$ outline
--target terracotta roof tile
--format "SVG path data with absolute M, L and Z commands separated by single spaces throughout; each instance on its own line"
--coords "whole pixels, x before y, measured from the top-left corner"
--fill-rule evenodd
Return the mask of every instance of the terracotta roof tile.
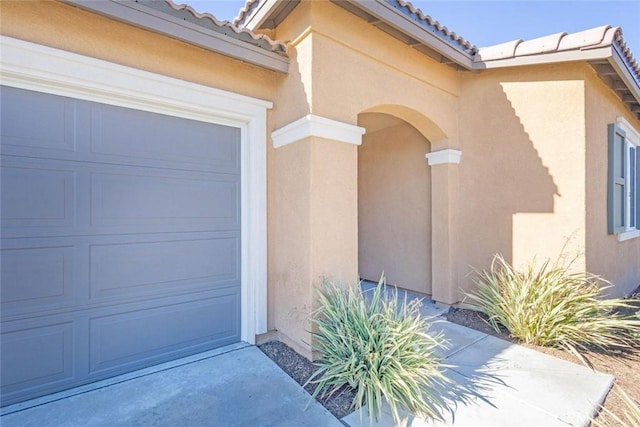
M 229 36 L 238 40 L 246 42 L 263 49 L 269 50 L 283 56 L 287 56 L 287 47 L 285 43 L 271 40 L 268 36 L 261 34 L 256 34 L 247 29 L 239 27 L 227 21 L 220 21 L 213 15 L 209 13 L 200 13 L 187 4 L 177 4 L 170 0 L 165 0 L 164 3 L 156 3 L 159 6 L 165 3 L 169 7 L 166 11 L 178 17 L 209 29 Z
M 607 26 L 598 27 L 583 31 L 565 35 L 562 39 L 558 51 L 578 49 L 589 46 L 599 45 L 603 39 L 603 32 L 605 32 L 611 27 L 607 25 Z
M 420 23 L 436 30 L 436 32 L 440 33 L 440 36 L 458 45 L 468 52 L 468 53 L 475 54 L 477 50 L 476 46 L 455 33 L 430 16 L 423 13 L 420 9 L 415 7 L 410 1 L 402 0 L 395 0 L 396 4 L 407 11 L 416 18 L 417 18 Z M 260 0 L 252 0 L 256 2 Z
M 527 41 L 523 41 L 517 45 L 515 54 L 521 56 L 542 53 L 554 52 L 557 51 L 563 37 L 568 33 L 562 32 Z
M 631 51 L 624 41 L 622 37 L 622 30 L 618 29 L 615 34 L 616 41 L 619 46 L 621 51 L 634 73 L 634 78 L 640 86 L 640 66 L 634 57 Z
M 571 34 L 559 33 L 526 41 L 518 40 L 492 46 L 480 48 L 473 62 L 488 62 L 519 57 L 577 50 L 583 51 L 603 47 L 617 45 L 633 73 L 636 81 L 640 84 L 640 67 L 624 41 L 621 28 L 607 25 Z
M 440 33 L 441 37 L 460 46 L 469 53 L 473 54 L 478 50 L 475 46 L 443 25 L 432 17 L 423 13 L 420 9 L 415 7 L 411 2 L 403 0 L 386 0 L 390 3 L 396 5 L 401 9 L 417 18 L 420 23 L 428 27 L 432 27 L 436 32 Z M 243 25 L 245 20 L 254 8 L 255 8 L 264 0 L 245 0 L 245 3 L 234 20 L 234 25 Z
M 238 14 L 233 21 L 233 24 L 238 26 L 243 25 L 248 13 L 255 7 L 256 7 L 261 0 L 245 0 L 244 6 L 239 10 Z
M 622 30 L 618 27 L 613 27 L 608 25 L 570 34 L 563 32 L 525 41 L 519 39 L 488 47 L 478 48 L 468 41 L 417 8 L 408 0 L 385 0 L 389 3 L 409 14 L 421 24 L 429 28 L 440 36 L 473 56 L 473 60 L 478 63 L 527 56 L 545 54 L 575 50 L 585 50 L 608 46 L 617 45 L 633 73 L 636 80 L 640 85 L 640 67 L 627 46 L 622 36 Z M 264 0 L 245 0 L 245 4 L 234 20 L 234 25 L 242 25 L 247 16 Z M 277 46 L 285 52 L 284 44 L 268 40 Z M 243 31 L 228 23 L 222 23 L 237 31 Z M 254 39 L 266 36 L 257 36 L 245 29 Z

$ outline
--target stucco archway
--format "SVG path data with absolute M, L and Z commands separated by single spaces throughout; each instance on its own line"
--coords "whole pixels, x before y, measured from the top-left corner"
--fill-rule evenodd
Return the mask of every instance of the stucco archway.
M 431 167 L 424 156 L 431 152 L 449 148 L 447 136 L 437 124 L 422 114 L 410 108 L 398 105 L 381 105 L 361 112 L 358 116 L 358 125 L 367 130 L 358 154 L 358 267 L 362 279 L 377 280 L 384 269 L 388 282 L 400 287 L 431 295 L 443 302 L 450 302 L 453 284 L 449 256 L 452 244 L 450 203 L 451 181 L 441 179 L 451 175 L 447 167 Z
M 402 105 L 392 104 L 384 104 L 362 110 L 359 114 L 359 118 L 361 114 L 374 113 L 378 113 L 393 116 L 406 122 L 416 129 L 420 134 L 430 142 L 432 151 L 448 148 L 448 138 L 446 134 L 439 125 L 419 111 Z

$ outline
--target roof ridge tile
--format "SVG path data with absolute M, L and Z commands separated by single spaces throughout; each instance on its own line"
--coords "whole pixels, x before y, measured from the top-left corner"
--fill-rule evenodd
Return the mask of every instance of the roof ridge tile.
M 640 66 L 622 37 L 622 28 L 609 25 L 601 26 L 569 34 L 565 32 L 558 33 L 531 39 L 526 41 L 518 40 L 480 48 L 473 62 L 497 61 L 516 57 L 537 55 L 575 50 L 588 50 L 617 45 L 624 59 L 629 66 L 635 80 L 640 86 Z

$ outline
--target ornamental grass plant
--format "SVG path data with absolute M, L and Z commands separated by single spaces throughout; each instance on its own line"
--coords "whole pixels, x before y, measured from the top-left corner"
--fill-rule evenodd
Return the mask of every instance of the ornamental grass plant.
M 318 369 L 307 383 L 316 384 L 312 399 L 319 395 L 331 395 L 346 387 L 357 390 L 351 407 L 359 411 L 365 404 L 371 422 L 379 418 L 386 400 L 396 423 L 400 423 L 402 409 L 416 415 L 440 419 L 447 406 L 441 394 L 451 382 L 442 374 L 439 360 L 433 352 L 444 345 L 444 337 L 426 333 L 427 324 L 420 314 L 421 301 L 399 300 L 397 292 L 385 292 L 384 278 L 381 278 L 377 286 L 370 295 L 365 296 L 359 287 L 344 286 L 326 280 L 318 292 L 319 307 L 311 319 L 318 329 L 313 334 L 312 348 L 321 355 L 316 364 Z
M 587 364 L 582 352 L 595 348 L 605 351 L 612 347 L 627 347 L 640 338 L 640 321 L 637 317 L 619 314 L 620 309 L 632 307 L 623 299 L 606 299 L 603 292 L 611 285 L 599 276 L 584 272 L 573 272 L 559 261 L 553 263 L 547 261 L 539 265 L 532 261 L 523 271 L 517 270 L 500 255 L 495 255 L 489 270 L 480 272 L 476 279 L 477 291 L 467 295 L 473 305 L 485 312 L 491 325 L 498 331 L 500 325 L 504 326 L 514 338 L 530 344 L 563 348 L 573 353 Z
M 596 427 L 640 427 L 640 405 L 632 399 L 625 391 L 618 387 L 615 393 L 622 399 L 626 408 L 624 415 L 618 416 L 604 407 L 602 411 L 596 419 L 592 420 L 592 425 Z

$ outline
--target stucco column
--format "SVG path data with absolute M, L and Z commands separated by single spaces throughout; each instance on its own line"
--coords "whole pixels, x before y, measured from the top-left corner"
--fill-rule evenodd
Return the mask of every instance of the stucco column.
M 435 301 L 447 304 L 452 304 L 458 301 L 458 287 L 455 264 L 455 225 L 458 210 L 457 206 L 458 194 L 458 167 L 461 157 L 461 151 L 450 149 L 445 149 L 426 154 L 426 158 L 431 169 L 432 197 L 432 297 Z
M 323 278 L 354 284 L 358 282 L 357 163 L 357 151 L 364 129 L 348 124 L 312 115 L 308 115 L 273 132 L 272 137 L 275 149 L 275 229 L 269 232 L 274 240 L 270 256 L 273 273 L 269 276 L 276 282 L 269 285 L 272 291 L 274 324 L 281 338 L 306 356 L 311 357 L 309 345 L 311 341 L 309 317 L 315 308 L 315 287 L 322 283 Z

